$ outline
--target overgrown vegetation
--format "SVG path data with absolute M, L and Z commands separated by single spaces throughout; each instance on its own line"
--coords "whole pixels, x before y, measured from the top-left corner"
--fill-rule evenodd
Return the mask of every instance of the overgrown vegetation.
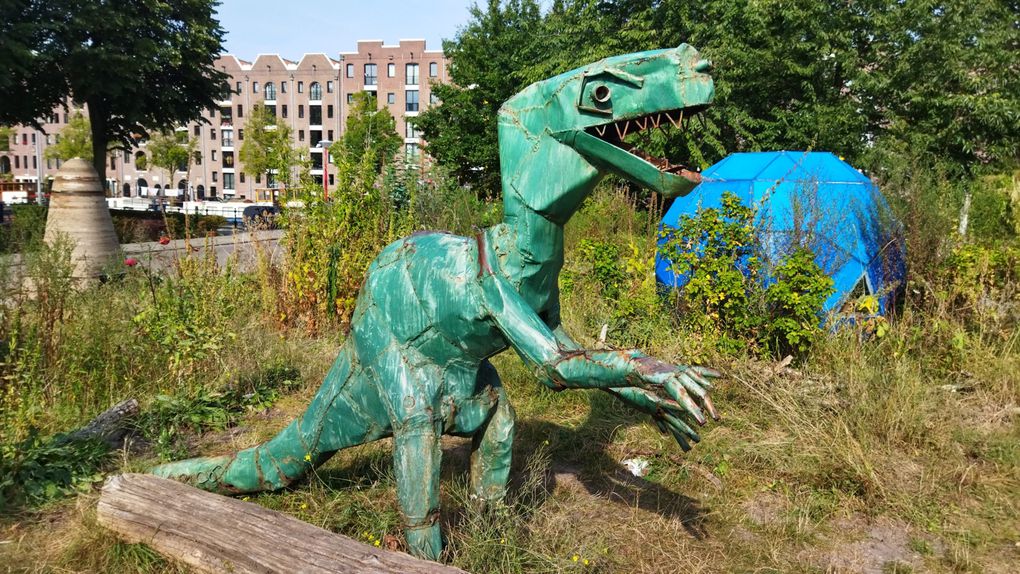
M 653 199 L 607 181 L 566 227 L 566 263 L 560 278 L 564 327 L 586 346 L 635 347 L 675 363 L 712 365 L 725 371 L 713 394 L 724 420 L 703 429 L 701 443 L 688 454 L 604 392 L 550 392 L 509 352 L 493 358 L 519 418 L 508 504 L 481 511 L 467 499 L 468 440 L 445 440 L 442 478 L 446 561 L 474 572 L 1009 572 L 1020 559 L 1020 240 L 1020 178 L 1007 159 L 1016 134 L 991 142 L 1016 115 L 989 122 L 1009 94 L 964 94 L 972 79 L 954 62 L 946 95 L 915 108 L 903 102 L 934 95 L 929 73 L 960 50 L 951 40 L 983 18 L 994 42 L 1008 43 L 994 5 L 926 12 L 916 3 L 860 7 L 855 17 L 826 4 L 710 3 L 700 12 L 683 3 L 558 2 L 544 15 L 530 2 L 511 2 L 478 11 L 451 53 L 459 69 L 480 84 L 475 89 L 440 91 L 448 118 L 462 118 L 469 135 L 452 150 L 453 168 L 406 164 L 369 145 L 338 153 L 329 203 L 299 166 L 286 165 L 304 206 L 285 210 L 282 262 L 262 250 L 252 273 L 197 257 L 182 257 L 166 275 L 132 266 L 119 280 L 77 291 L 68 283 L 68 245 L 43 248 L 29 207 L 3 235 L 5 250 L 21 252 L 35 280 L 32 293 L 5 281 L 0 318 L 0 563 L 12 572 L 183 572 L 142 545 L 124 545 L 95 524 L 96 486 L 107 473 L 144 470 L 162 459 L 236 451 L 268 439 L 303 410 L 336 353 L 367 266 L 385 243 L 419 229 L 446 229 L 463 235 L 500 220 L 500 205 L 484 199 L 494 176 L 486 115 L 537 66 L 543 76 L 574 61 L 644 47 L 655 29 L 657 45 L 684 32 L 720 63 L 720 103 L 697 162 L 745 146 L 834 145 L 864 137 L 855 122 L 889 124 L 873 147 L 858 150 L 904 226 L 909 276 L 899 314 L 822 330 L 818 309 L 831 287 L 805 244 L 794 243 L 779 261 L 763 261 L 752 210 L 730 197 L 721 206 L 681 220 L 665 248 L 689 283 L 663 294 L 653 278 L 661 206 Z M 293 489 L 250 497 L 261 504 L 380 547 L 403 549 L 388 440 L 343 451 Z M 866 69 L 871 55 L 846 52 L 852 32 L 869 26 L 886 34 L 874 36 L 876 53 L 894 53 L 870 79 L 848 71 L 841 75 L 873 96 L 883 80 L 917 74 L 878 116 L 849 117 L 843 94 L 823 93 L 836 70 Z M 60 438 L 128 396 L 142 402 L 132 442 L 116 452 Z M 736 92 L 738 86 L 775 71 L 776 91 Z M 930 111 L 968 109 L 950 126 L 937 123 Z M 889 36 L 918 10 L 913 37 Z M 640 479 L 623 464 L 635 458 L 648 465 Z M 762 58 L 747 46 L 775 38 Z M 875 301 L 867 298 L 853 304 L 873 314 Z M 988 54 L 983 49 L 965 54 L 964 63 Z M 966 235 L 958 234 L 962 214 L 970 221 Z M 430 141 L 441 160 L 445 140 Z

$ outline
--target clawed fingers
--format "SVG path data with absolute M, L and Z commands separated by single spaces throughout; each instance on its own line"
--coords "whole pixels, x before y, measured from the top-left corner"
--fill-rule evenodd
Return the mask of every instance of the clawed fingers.
M 676 374 L 684 388 L 700 400 L 711 417 L 715 420 L 719 420 L 719 416 L 705 388 L 704 384 L 699 384 L 694 373 L 681 370 Z
M 691 447 L 687 439 L 696 443 L 700 441 L 700 436 L 688 425 L 679 419 L 663 412 L 662 417 L 664 424 L 668 429 L 680 445 L 684 451 L 689 451 Z
M 707 422 L 701 410 L 691 397 L 682 381 L 681 377 L 675 377 L 665 381 L 664 386 L 668 394 L 676 401 L 696 420 L 699 425 L 703 425 Z

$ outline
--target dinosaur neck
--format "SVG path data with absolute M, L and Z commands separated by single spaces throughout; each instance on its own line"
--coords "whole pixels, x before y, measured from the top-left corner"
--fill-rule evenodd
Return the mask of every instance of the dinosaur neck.
M 558 276 L 564 261 L 564 225 L 577 210 L 584 198 L 594 187 L 595 181 L 584 183 L 585 189 L 575 188 L 556 205 L 557 209 L 551 217 L 540 214 L 515 192 L 504 190 L 504 222 L 488 230 L 487 236 L 499 259 L 501 272 L 517 289 L 537 312 L 545 311 L 558 302 Z

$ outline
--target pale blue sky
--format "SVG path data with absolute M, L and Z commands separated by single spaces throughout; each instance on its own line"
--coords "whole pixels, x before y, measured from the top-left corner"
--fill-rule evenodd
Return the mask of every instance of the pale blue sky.
M 399 39 L 426 39 L 428 49 L 442 49 L 441 40 L 452 38 L 470 19 L 468 9 L 476 0 L 223 0 L 217 9 L 219 20 L 227 33 L 224 43 L 225 51 L 244 59 L 253 59 L 258 53 L 278 53 L 284 57 L 296 60 L 304 53 L 323 52 L 332 57 L 343 51 L 355 51 L 358 39 L 378 39 L 394 45 Z

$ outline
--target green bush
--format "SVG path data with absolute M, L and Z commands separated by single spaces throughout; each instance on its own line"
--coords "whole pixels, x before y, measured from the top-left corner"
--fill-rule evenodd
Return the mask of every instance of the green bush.
M 675 309 L 689 324 L 718 333 L 724 351 L 760 347 L 780 355 L 792 352 L 801 354 L 807 351 L 820 332 L 821 306 L 833 290 L 833 282 L 814 261 L 814 254 L 806 247 L 794 245 L 792 252 L 776 261 L 770 278 L 765 275 L 760 247 L 762 242 L 754 225 L 755 210 L 742 204 L 735 194 L 728 192 L 723 195 L 720 209 L 699 209 L 695 215 L 681 217 L 676 228 L 666 228 L 662 235 L 667 239 L 660 252 L 672 262 L 671 271 L 687 277 L 687 283 L 674 294 Z
M 59 436 L 47 438 L 42 437 L 37 429 L 31 428 L 24 439 L 16 443 L 0 443 L 0 509 L 21 504 L 38 505 L 66 495 L 89 489 L 104 478 L 101 469 L 108 458 L 109 449 L 99 440 L 68 441 Z
M 9 225 L 0 227 L 0 253 L 6 254 L 15 253 L 23 253 L 38 250 L 42 244 L 48 211 L 48 207 L 34 204 L 16 204 L 5 207 L 10 210 L 11 220 Z

